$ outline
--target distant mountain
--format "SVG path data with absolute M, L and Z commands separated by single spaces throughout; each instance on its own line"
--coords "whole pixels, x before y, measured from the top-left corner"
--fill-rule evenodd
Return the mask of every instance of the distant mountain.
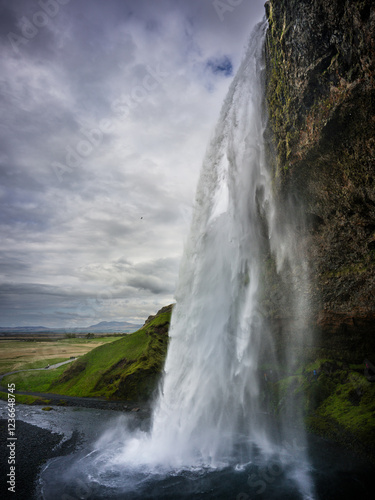
M 96 332 L 122 332 L 126 333 L 130 331 L 135 331 L 143 326 L 141 325 L 133 324 L 125 321 L 121 322 L 115 321 L 103 321 L 94 325 L 84 328 L 85 331 Z
M 17 333 L 21 332 L 23 333 L 27 333 L 44 332 L 49 330 L 49 329 L 43 326 L 21 326 L 17 327 L 0 327 L 0 332 L 8 332 L 13 333 L 11 332 Z
M 125 321 L 121 322 L 117 321 L 103 321 L 101 322 L 96 324 L 89 327 L 87 328 L 125 328 L 130 326 L 134 326 L 134 324 Z
M 59 334 L 70 333 L 82 334 L 89 333 L 132 333 L 141 328 L 142 324 L 135 324 L 124 321 L 104 321 L 87 327 L 65 328 L 47 328 L 43 326 L 1 327 L 0 328 L 0 334 L 12 334 L 53 333 Z

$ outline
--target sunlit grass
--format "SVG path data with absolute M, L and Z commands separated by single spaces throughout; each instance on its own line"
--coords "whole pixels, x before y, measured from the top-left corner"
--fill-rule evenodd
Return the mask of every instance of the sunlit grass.
M 42 392 L 47 392 L 52 382 L 58 377 L 59 377 L 66 367 L 62 365 L 61 367 L 51 370 L 26 371 L 7 376 L 3 378 L 2 383 L 3 387 L 7 387 L 8 384 L 15 383 L 15 389 L 19 391 Z

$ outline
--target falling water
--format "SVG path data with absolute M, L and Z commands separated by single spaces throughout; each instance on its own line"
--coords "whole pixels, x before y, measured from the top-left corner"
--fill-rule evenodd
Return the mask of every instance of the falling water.
M 250 442 L 267 448 L 269 444 L 259 407 L 260 383 L 258 376 L 260 350 L 266 346 L 272 349 L 272 339 L 260 311 L 261 279 L 265 245 L 264 224 L 259 211 L 272 210 L 272 197 L 270 181 L 265 162 L 263 106 L 264 87 L 262 78 L 264 70 L 263 43 L 267 25 L 263 23 L 257 26 L 250 42 L 247 53 L 225 100 L 215 135 L 208 149 L 200 178 L 190 237 L 186 247 L 181 269 L 170 334 L 171 341 L 166 364 L 162 392 L 155 411 L 152 438 L 165 443 L 164 449 L 173 451 L 173 461 L 188 462 L 195 459 L 207 464 L 216 464 L 232 455 L 240 433 L 246 435 Z
M 272 250 L 280 271 L 286 259 L 293 260 L 290 229 L 280 230 L 269 171 L 266 164 L 265 141 L 266 115 L 264 103 L 264 42 L 268 23 L 264 21 L 257 25 L 251 37 L 246 54 L 225 100 L 217 127 L 206 154 L 199 182 L 191 230 L 182 262 L 170 332 L 170 343 L 160 395 L 155 406 L 151 434 L 143 439 L 136 438 L 124 448 L 121 460 L 142 463 L 160 463 L 171 466 L 199 466 L 218 467 L 233 463 L 247 463 L 256 452 L 268 457 L 280 452 L 280 445 L 286 438 L 282 423 L 270 422 L 261 403 L 260 358 L 266 359 L 277 372 L 277 361 L 274 353 L 272 333 L 261 308 L 265 255 Z
M 199 182 L 191 230 L 184 253 L 170 331 L 170 341 L 164 375 L 149 431 L 127 431 L 123 424 L 108 430 L 97 444 L 97 449 L 78 461 L 72 473 L 90 478 L 90 485 L 101 485 L 105 492 L 91 498 L 123 498 L 124 492 L 133 491 L 134 498 L 159 498 L 142 492 L 141 484 L 149 484 L 152 476 L 156 482 L 162 477 L 180 477 L 183 485 L 187 482 L 181 471 L 243 470 L 274 459 L 272 473 L 292 477 L 300 494 L 288 498 L 311 498 L 303 442 L 296 447 L 287 431 L 296 416 L 290 408 L 289 422 L 269 417 L 262 396 L 262 362 L 266 361 L 277 371 L 278 364 L 272 330 L 262 310 L 266 256 L 273 254 L 279 273 L 289 261 L 288 276 L 293 280 L 293 262 L 299 265 L 300 284 L 303 280 L 303 262 L 298 262 L 293 244 L 293 223 L 284 216 L 280 219 L 273 195 L 271 177 L 266 163 L 265 142 L 266 118 L 264 92 L 264 43 L 267 25 L 266 21 L 257 25 L 250 39 L 246 54 L 225 100 L 217 127 L 206 154 Z M 304 293 L 291 293 L 290 308 L 294 315 L 291 324 L 301 322 Z M 182 498 L 181 487 L 178 494 L 162 492 L 160 498 Z M 254 486 L 258 477 L 246 472 L 249 478 L 244 487 Z M 268 491 L 267 498 L 286 498 L 274 496 Z M 284 356 L 283 362 L 288 364 L 290 356 Z M 121 496 L 113 493 L 121 490 Z

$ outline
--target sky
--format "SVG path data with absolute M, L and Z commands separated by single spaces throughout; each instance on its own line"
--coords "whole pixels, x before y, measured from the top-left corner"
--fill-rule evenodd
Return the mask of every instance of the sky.
M 63 328 L 85 327 L 101 321 L 128 321 L 139 324 L 162 307 L 173 302 L 180 261 L 188 232 L 198 177 L 208 142 L 213 133 L 223 100 L 241 60 L 251 29 L 264 16 L 263 0 L 0 0 L 0 327 L 35 325 Z

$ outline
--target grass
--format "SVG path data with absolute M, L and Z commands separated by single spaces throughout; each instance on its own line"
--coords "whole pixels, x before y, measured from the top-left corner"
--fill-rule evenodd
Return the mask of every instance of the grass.
M 38 371 L 22 372 L 11 375 L 4 377 L 2 381 L 2 385 L 6 387 L 7 384 L 14 383 L 17 390 L 21 391 L 40 392 L 47 392 L 51 384 L 67 367 L 63 366 L 58 368 L 50 370 L 42 370 Z
M 22 366 L 21 370 L 27 370 L 43 368 L 49 364 L 51 365 L 56 364 L 67 361 L 71 358 L 66 358 L 60 357 L 62 358 L 52 358 L 34 361 L 34 362 L 27 363 L 23 365 Z
M 343 383 L 338 383 L 335 387 L 333 392 L 323 403 L 317 411 L 320 416 L 329 418 L 335 421 L 346 430 L 359 438 L 369 440 L 371 437 L 375 443 L 375 384 L 368 382 L 364 376 L 351 372 L 351 376 Z
M 105 397 L 109 399 L 145 399 L 151 395 L 156 386 L 164 365 L 168 342 L 168 332 L 172 307 L 162 309 L 149 323 L 135 333 L 107 342 L 92 349 L 94 342 L 90 340 L 84 341 L 92 350 L 67 366 L 63 366 L 53 370 L 22 372 L 4 377 L 2 382 L 4 386 L 9 383 L 14 383 L 17 390 L 35 392 L 41 392 L 82 397 Z M 62 358 L 45 358 L 22 364 L 18 363 L 17 369 L 43 367 L 48 363 L 52 364 Z M 61 345 L 77 345 L 81 348 L 81 339 L 66 339 L 58 343 L 61 350 Z M 10 353 L 14 346 L 10 345 Z
M 148 340 L 147 335 L 143 330 L 141 330 L 123 339 L 117 341 L 110 345 L 101 346 L 82 357 L 64 370 L 64 374 L 57 380 L 52 388 L 53 392 L 76 396 L 85 396 L 94 394 L 99 395 L 95 389 L 106 372 L 112 367 L 121 364 L 121 361 L 125 359 L 125 354 L 128 360 L 138 359 L 146 348 Z
M 268 386 L 272 399 L 272 407 L 276 414 L 283 413 L 292 405 L 301 409 L 306 423 L 309 430 L 342 444 L 354 448 L 375 462 L 375 383 L 370 383 L 363 374 L 364 365 L 354 364 L 349 364 L 330 359 L 316 359 L 293 376 L 285 377 Z M 314 368 L 317 372 L 317 378 L 313 373 Z
M 21 395 L 15 394 L 14 397 L 17 404 L 25 404 L 29 405 L 36 404 L 46 404 L 50 403 L 50 400 L 46 400 L 46 399 L 34 396 L 26 395 Z M 0 391 L 0 399 L 3 400 L 8 401 L 8 393 Z
M 48 392 L 83 397 L 105 397 L 109 399 L 143 399 L 149 397 L 154 389 L 163 367 L 167 350 L 168 338 L 168 331 L 171 314 L 171 306 L 166 310 L 162 309 L 149 323 L 139 330 L 108 345 L 101 346 L 93 350 L 66 368 L 60 377 L 52 382 Z
M 64 339 L 54 342 L 1 340 L 0 368 L 2 372 L 26 369 L 42 368 L 48 364 L 55 364 L 83 352 L 79 359 L 68 365 L 51 370 L 27 371 L 6 376 L 2 381 L 3 386 L 14 382 L 16 390 L 33 392 L 50 393 L 83 397 L 104 397 L 108 399 L 124 399 L 131 400 L 148 398 L 153 393 L 163 368 L 168 344 L 168 332 L 172 310 L 172 306 L 166 306 L 143 327 L 135 333 L 120 337 L 97 339 Z M 25 395 L 22 402 L 32 404 L 36 401 L 35 397 Z M 2 398 L 7 400 L 7 394 L 3 393 Z
M 33 340 L 12 340 L 0 339 L 0 373 L 3 374 L 8 372 L 17 370 L 41 367 L 59 362 L 62 360 L 66 360 L 73 356 L 76 357 L 81 356 L 100 345 L 107 344 L 116 341 L 119 337 L 101 337 L 103 338 L 85 339 L 64 339 L 53 341 Z

